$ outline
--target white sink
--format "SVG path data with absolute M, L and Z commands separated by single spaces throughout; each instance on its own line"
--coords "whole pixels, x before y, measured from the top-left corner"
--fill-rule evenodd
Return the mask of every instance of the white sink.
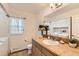
M 60 42 L 49 39 L 44 39 L 43 42 L 44 44 L 49 45 L 59 45 L 59 43 Z

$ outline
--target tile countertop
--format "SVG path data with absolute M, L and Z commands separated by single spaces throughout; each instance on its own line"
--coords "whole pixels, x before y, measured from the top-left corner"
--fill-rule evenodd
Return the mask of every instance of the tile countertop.
M 45 38 L 40 37 L 36 37 L 32 39 L 42 46 L 48 50 L 52 53 L 54 53 L 60 56 L 79 56 L 79 47 L 75 48 L 71 48 L 67 45 L 69 44 L 64 43 L 66 44 L 53 45 L 47 45 L 43 43 L 43 41 Z

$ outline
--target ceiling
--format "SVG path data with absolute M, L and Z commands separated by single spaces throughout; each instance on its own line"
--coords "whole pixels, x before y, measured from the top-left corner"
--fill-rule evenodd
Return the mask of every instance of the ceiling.
M 38 13 L 43 10 L 49 7 L 49 3 L 8 3 L 8 7 L 9 5 L 10 9 L 13 9 L 18 10 L 22 12 L 23 11 L 24 12 L 37 13 Z

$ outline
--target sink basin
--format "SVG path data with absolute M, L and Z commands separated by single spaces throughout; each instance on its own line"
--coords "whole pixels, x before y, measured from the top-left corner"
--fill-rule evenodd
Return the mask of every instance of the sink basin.
M 60 42 L 49 39 L 44 39 L 43 42 L 44 44 L 49 45 L 58 45 L 59 43 Z

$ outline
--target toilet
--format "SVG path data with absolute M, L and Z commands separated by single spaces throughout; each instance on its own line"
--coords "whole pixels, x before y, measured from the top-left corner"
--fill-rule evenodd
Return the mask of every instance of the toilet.
M 27 45 L 27 46 L 28 53 L 26 54 L 31 55 L 32 51 L 32 44 L 31 43 Z

